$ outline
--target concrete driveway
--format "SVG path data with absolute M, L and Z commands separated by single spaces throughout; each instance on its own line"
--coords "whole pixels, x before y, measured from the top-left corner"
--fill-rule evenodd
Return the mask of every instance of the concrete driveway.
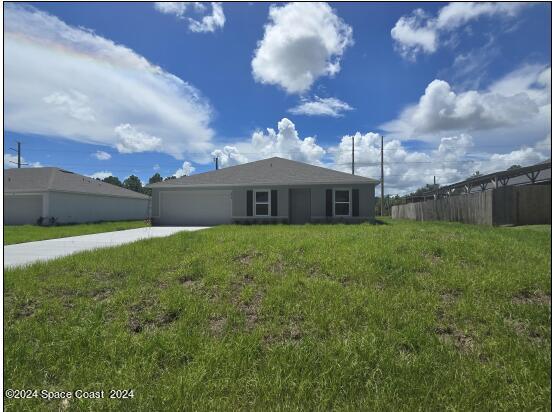
M 207 227 L 146 227 L 142 228 L 70 237 L 23 243 L 4 246 L 4 268 L 20 266 L 31 264 L 38 261 L 44 261 L 70 255 L 78 252 L 95 249 L 116 246 L 150 238 L 163 237 L 184 231 L 195 231 L 209 228 Z

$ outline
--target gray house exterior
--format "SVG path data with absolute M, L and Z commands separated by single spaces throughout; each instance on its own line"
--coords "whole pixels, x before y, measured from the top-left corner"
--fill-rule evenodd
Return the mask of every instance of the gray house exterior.
M 285 159 L 274 157 L 272 158 L 148 185 L 152 190 L 152 222 L 158 225 L 177 225 L 198 226 L 237 223 L 284 223 L 301 224 L 305 223 L 344 222 L 351 223 L 374 220 L 374 213 L 376 180 Z
M 62 224 L 125 220 L 137 220 L 149 218 L 150 197 L 145 195 L 58 168 L 46 167 L 44 168 L 25 168 L 4 170 L 4 224 L 10 225 L 33 224 Z

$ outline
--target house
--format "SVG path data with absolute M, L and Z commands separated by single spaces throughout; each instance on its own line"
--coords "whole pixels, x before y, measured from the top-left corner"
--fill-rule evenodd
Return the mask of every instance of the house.
M 281 158 L 275 157 L 267 159 L 147 185 L 152 189 L 152 220 L 155 225 L 212 225 L 232 223 L 270 223 L 275 222 L 299 224 L 310 222 L 359 222 L 374 219 L 374 213 L 376 180 Z
M 150 197 L 145 195 L 87 177 L 62 169 L 51 167 L 41 168 L 21 168 L 4 170 L 4 224 L 12 225 L 27 224 L 56 224 L 145 219 L 149 216 Z

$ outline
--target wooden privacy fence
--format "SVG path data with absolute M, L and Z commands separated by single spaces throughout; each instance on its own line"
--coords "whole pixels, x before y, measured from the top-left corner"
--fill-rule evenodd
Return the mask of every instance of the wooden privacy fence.
M 551 224 L 550 184 L 535 184 L 522 186 L 506 186 L 478 192 L 433 199 L 420 202 L 392 206 L 392 219 L 408 219 L 421 221 L 430 220 L 452 221 L 475 224 L 500 225 Z

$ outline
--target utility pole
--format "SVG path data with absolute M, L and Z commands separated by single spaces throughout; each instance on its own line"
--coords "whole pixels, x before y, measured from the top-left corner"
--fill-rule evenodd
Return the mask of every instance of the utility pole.
M 15 164 L 17 164 L 18 169 L 19 167 L 20 169 L 22 165 L 21 160 L 21 142 L 17 141 L 17 149 L 11 148 L 8 149 L 18 152 L 17 153 L 17 163 L 12 161 L 8 161 Z M 24 165 L 26 165 L 25 163 Z
M 433 184 L 435 187 L 436 183 L 436 177 L 434 174 L 433 179 Z
M 354 138 L 354 134 L 352 137 L 352 175 L 356 174 L 355 173 L 355 153 Z
M 214 159 L 215 163 L 215 170 L 218 170 L 219 169 L 218 164 L 218 157 L 217 155 Z
M 381 177 L 381 216 L 385 215 L 384 214 L 384 163 L 383 165 L 384 159 L 384 153 L 383 134 L 381 137 L 381 160 L 380 165 L 381 171 L 380 169 Z

